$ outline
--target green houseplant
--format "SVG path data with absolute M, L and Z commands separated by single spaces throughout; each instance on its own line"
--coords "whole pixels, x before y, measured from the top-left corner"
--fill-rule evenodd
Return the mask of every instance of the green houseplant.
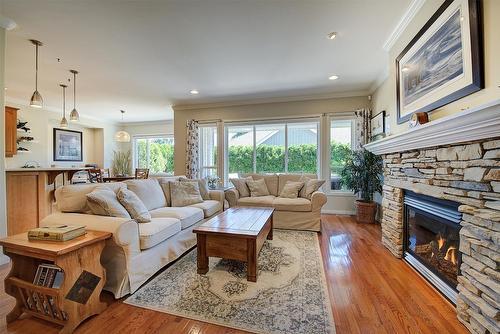
M 382 181 L 380 177 L 382 173 L 382 158 L 364 149 L 357 151 L 352 151 L 348 154 L 345 165 L 341 172 L 341 184 L 354 192 L 360 198 L 356 201 L 357 213 L 357 222 L 375 223 L 376 204 L 373 200 L 374 192 L 382 192 Z

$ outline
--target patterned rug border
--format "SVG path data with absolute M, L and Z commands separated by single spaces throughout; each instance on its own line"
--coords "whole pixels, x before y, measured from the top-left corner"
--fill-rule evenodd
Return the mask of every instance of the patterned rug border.
M 272 332 L 264 331 L 257 331 L 233 325 L 232 324 L 214 320 L 208 320 L 204 318 L 191 315 L 180 312 L 176 312 L 166 311 L 156 307 L 139 305 L 129 302 L 130 297 L 147 285 L 153 282 L 165 271 L 171 269 L 169 268 L 176 265 L 176 260 L 172 265 L 167 268 L 160 270 L 152 280 L 145 283 L 133 294 L 129 295 L 123 303 L 136 307 L 141 308 L 185 318 L 210 324 L 214 324 L 233 329 L 241 330 L 249 333 L 262 334 L 273 334 Z M 305 233 L 312 233 L 316 234 L 316 251 L 321 259 L 320 264 L 323 274 L 321 276 L 321 280 L 326 296 L 324 296 L 327 301 L 326 306 L 329 312 L 328 311 L 329 320 L 332 326 L 333 334 L 336 334 L 336 330 L 335 321 L 331 304 L 330 293 L 326 278 L 326 272 L 324 266 L 323 258 L 320 246 L 320 234 L 312 231 L 299 231 L 284 229 L 274 229 L 276 230 L 291 231 Z M 186 256 L 197 248 L 196 246 L 183 254 L 178 260 Z

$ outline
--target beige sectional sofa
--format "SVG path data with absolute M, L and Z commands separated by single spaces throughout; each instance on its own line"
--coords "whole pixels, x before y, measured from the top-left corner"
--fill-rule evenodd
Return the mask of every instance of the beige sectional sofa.
M 304 176 L 313 179 L 317 179 L 317 174 L 241 174 L 242 178 L 250 176 L 255 180 L 264 179 L 270 194 L 269 196 L 251 197 L 241 197 L 238 191 L 234 188 L 230 189 L 225 192 L 225 197 L 231 207 L 238 206 L 257 206 L 274 207 L 275 211 L 273 215 L 273 226 L 276 228 L 320 231 L 320 221 L 321 209 L 327 200 L 326 195 L 320 191 L 313 192 L 311 199 L 304 198 L 300 197 L 296 198 L 284 198 L 278 197 L 287 181 L 298 181 Z
M 197 204 L 181 207 L 171 207 L 169 188 L 169 181 L 176 181 L 180 177 L 163 177 L 163 178 L 99 184 L 109 188 L 116 192 L 121 187 L 126 187 L 138 196 L 150 212 L 152 219 L 150 223 L 137 223 L 134 219 L 92 215 L 88 208 L 86 195 L 94 190 L 97 184 L 69 185 L 58 188 L 55 193 L 57 211 L 42 220 L 41 226 L 45 226 L 57 224 L 74 224 L 85 225 L 87 229 L 110 232 L 114 235 L 107 241 L 101 260 L 106 270 L 107 279 L 104 289 L 113 293 L 116 298 L 120 298 L 129 293 L 135 292 L 143 283 L 164 266 L 176 259 L 196 244 L 196 237 L 192 230 L 203 222 L 223 211 L 224 193 L 220 191 L 209 191 L 209 199 Z

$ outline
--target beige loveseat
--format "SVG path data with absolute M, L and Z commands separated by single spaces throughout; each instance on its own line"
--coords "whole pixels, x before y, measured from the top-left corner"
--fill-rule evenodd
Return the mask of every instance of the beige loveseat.
M 275 211 L 273 215 L 273 225 L 275 228 L 320 231 L 320 221 L 321 209 L 327 200 L 326 196 L 323 192 L 319 191 L 314 192 L 310 200 L 302 197 L 294 198 L 282 198 L 278 196 L 287 181 L 299 181 L 302 176 L 317 180 L 317 174 L 241 174 L 242 178 L 250 176 L 255 180 L 264 179 L 270 194 L 269 196 L 251 197 L 241 197 L 238 191 L 234 188 L 230 189 L 225 192 L 225 197 L 228 202 L 230 207 L 239 206 L 257 206 L 274 207 Z
M 146 280 L 167 264 L 175 260 L 192 247 L 196 245 L 196 237 L 192 230 L 203 222 L 217 214 L 223 211 L 224 195 L 222 191 L 209 191 L 210 200 L 205 200 L 201 203 L 183 207 L 171 207 L 169 181 L 176 181 L 180 177 L 166 177 L 157 179 L 137 180 L 114 183 L 102 183 L 98 185 L 108 187 L 115 191 L 122 187 L 126 187 L 137 195 L 148 209 L 152 217 L 151 223 L 138 223 L 132 219 L 92 215 L 87 205 L 86 195 L 95 189 L 98 184 L 69 185 L 58 188 L 55 193 L 57 212 L 48 216 L 41 221 L 41 226 L 60 224 L 86 225 L 87 229 L 110 232 L 114 235 L 107 241 L 101 259 L 102 263 L 106 270 L 106 283 L 104 289 L 113 293 L 116 298 L 120 298 L 126 294 L 135 292 Z

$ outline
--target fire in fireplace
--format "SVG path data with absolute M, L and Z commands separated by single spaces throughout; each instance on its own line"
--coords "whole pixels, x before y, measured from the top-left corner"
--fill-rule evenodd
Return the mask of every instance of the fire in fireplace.
M 407 191 L 406 190 L 404 200 L 404 256 L 406 260 L 452 302 L 456 303 L 457 287 L 457 279 L 460 269 L 461 258 L 459 250 L 459 237 L 461 215 L 458 211 L 458 203 L 439 199 Z

